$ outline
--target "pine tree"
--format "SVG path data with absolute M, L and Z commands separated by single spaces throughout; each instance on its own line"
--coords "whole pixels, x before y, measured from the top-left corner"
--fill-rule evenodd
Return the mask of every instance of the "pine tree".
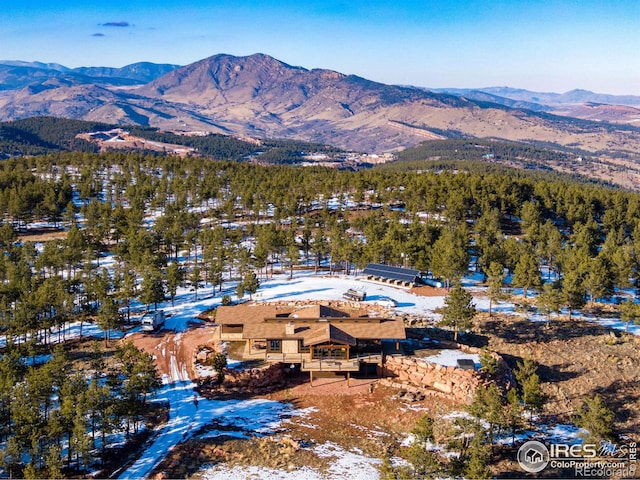
M 522 398 L 525 408 L 529 410 L 531 419 L 534 413 L 540 411 L 547 399 L 541 390 L 539 377 L 537 373 L 537 364 L 531 359 L 525 358 L 522 362 L 518 362 L 514 374 L 518 382 L 521 392 Z
M 551 316 L 552 313 L 556 313 L 560 311 L 562 304 L 562 293 L 555 283 L 546 283 L 543 288 L 543 290 L 537 298 L 537 304 L 539 308 L 546 316 L 547 321 L 545 326 L 549 327 Z
M 488 313 L 491 318 L 492 314 L 492 308 L 493 302 L 503 300 L 505 296 L 502 289 L 504 280 L 506 276 L 504 270 L 504 266 L 500 263 L 492 261 L 487 269 L 488 281 L 487 295 L 489 298 L 489 308 Z
M 256 293 L 260 285 L 260 283 L 257 277 L 254 272 L 250 270 L 245 275 L 242 281 L 243 287 L 243 291 L 249 294 L 251 301 L 252 295 Z
M 62 450 L 60 446 L 56 444 L 49 446 L 48 451 L 45 457 L 45 466 L 47 478 L 56 479 L 63 478 L 62 467 L 63 469 L 62 454 Z
M 142 303 L 148 306 L 153 305 L 157 308 L 157 304 L 165 300 L 165 296 L 164 283 L 162 278 L 162 274 L 158 268 L 152 266 L 144 270 L 139 298 Z
M 472 320 L 476 312 L 475 306 L 472 302 L 472 295 L 465 290 L 460 284 L 456 284 L 450 291 L 445 298 L 445 307 L 442 308 L 443 314 L 440 324 L 444 326 L 453 328 L 454 332 L 454 341 L 457 341 L 459 331 L 469 329 L 472 325 Z
M 538 245 L 537 252 L 540 256 L 546 260 L 548 271 L 548 279 L 550 279 L 553 271 L 557 271 L 557 260 L 561 253 L 563 238 L 562 234 L 554 224 L 549 219 L 542 225 L 540 234 L 541 238 L 541 243 Z
M 178 287 L 183 286 L 185 277 L 185 270 L 177 261 L 173 261 L 167 268 L 166 275 L 166 280 L 167 288 L 171 301 L 173 307 Z
M 212 357 L 211 363 L 212 368 L 216 371 L 217 377 L 216 382 L 219 386 L 224 382 L 225 374 L 225 370 L 227 366 L 227 359 L 224 354 L 219 352 L 215 352 Z
M 621 319 L 625 324 L 625 332 L 628 332 L 629 324 L 630 322 L 637 323 L 640 319 L 640 305 L 636 303 L 633 298 L 629 298 L 620 304 L 619 308 Z
M 109 346 L 110 332 L 121 324 L 118 306 L 111 296 L 108 296 L 102 300 L 98 317 L 98 326 L 104 333 L 105 348 Z
M 523 293 L 525 300 L 527 297 L 527 292 L 529 288 L 539 288 L 541 285 L 541 279 L 539 267 L 534 254 L 527 249 L 522 254 L 515 267 L 513 279 L 513 285 L 518 286 L 523 288 Z
M 320 229 L 315 232 L 312 244 L 311 249 L 315 257 L 315 272 L 317 275 L 321 262 L 322 258 L 328 253 L 328 247 L 327 240 Z
M 476 390 L 476 395 L 473 402 L 469 407 L 469 411 L 477 420 L 485 420 L 489 425 L 489 442 L 493 443 L 495 433 L 501 429 L 506 424 L 502 393 L 500 391 L 495 382 L 491 382 L 488 386 L 480 385 Z
M 572 314 L 572 310 L 582 308 L 585 304 L 586 290 L 582 273 L 580 271 L 572 270 L 567 270 L 564 275 L 561 282 L 562 288 L 562 294 L 563 304 L 567 306 L 569 314 L 569 320 L 571 320 Z
M 236 289 L 236 295 L 239 301 L 240 300 L 244 297 L 245 292 L 244 287 L 244 283 L 241 279 L 237 284 Z
M 479 357 L 482 371 L 491 377 L 495 375 L 498 371 L 499 363 L 497 359 L 492 355 L 490 351 L 487 347 L 483 347 L 480 352 Z
M 80 401 L 77 405 L 73 421 L 72 435 L 70 441 L 69 448 L 72 449 L 76 457 L 76 470 L 80 471 L 83 465 L 87 466 L 92 460 L 91 452 L 92 446 L 92 442 L 87 433 L 87 421 L 84 413 L 84 402 Z
M 407 452 L 407 459 L 412 464 L 414 477 L 422 479 L 436 478 L 441 471 L 442 468 L 434 452 L 425 449 L 423 445 L 416 442 L 411 445 Z
M 491 478 L 491 473 L 488 467 L 489 461 L 491 457 L 491 439 L 488 443 L 485 437 L 485 433 L 482 428 L 478 425 L 468 448 L 464 465 L 464 474 L 466 478 L 473 479 L 487 479 Z
M 194 292 L 194 300 L 198 300 L 198 290 L 203 286 L 201 278 L 201 272 L 200 268 L 197 263 L 191 268 L 191 270 L 189 273 L 189 281 L 191 288 Z
M 588 274 L 585 276 L 584 283 L 592 304 L 599 298 L 610 298 L 614 292 L 613 274 L 610 261 L 603 255 L 599 255 L 589 262 Z
M 613 424 L 615 415 L 613 411 L 607 407 L 600 395 L 596 394 L 593 398 L 586 398 L 582 406 L 577 409 L 576 425 L 588 431 L 584 438 L 586 443 L 594 443 L 598 444 L 603 440 L 613 440 L 614 434 Z
M 415 425 L 411 432 L 415 435 L 417 441 L 424 444 L 426 442 L 433 439 L 433 429 L 434 421 L 428 414 L 424 414 L 421 418 Z
M 287 250 L 287 254 L 289 261 L 290 268 L 290 272 L 289 279 L 293 279 L 293 274 L 294 266 L 299 264 L 300 262 L 299 248 L 296 242 L 295 237 L 289 237 L 288 241 Z
M 467 229 L 463 226 L 454 229 L 448 228 L 443 229 L 441 234 L 434 244 L 432 249 L 431 270 L 434 276 L 446 279 L 448 285 L 457 281 L 467 272 L 470 258 L 468 251 L 469 242 Z
M 515 441 L 515 435 L 523 426 L 521 401 L 516 388 L 510 388 L 507 393 L 507 401 L 505 413 L 505 425 L 511 430 L 512 438 L 512 446 Z

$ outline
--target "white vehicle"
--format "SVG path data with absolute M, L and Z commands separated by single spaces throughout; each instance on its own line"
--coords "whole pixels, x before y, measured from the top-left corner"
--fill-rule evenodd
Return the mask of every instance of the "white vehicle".
M 375 299 L 375 304 L 385 307 L 390 308 L 396 307 L 398 306 L 397 301 L 391 298 L 387 297 L 381 297 L 376 300 Z
M 149 332 L 153 332 L 160 329 L 164 325 L 165 321 L 165 316 L 163 310 L 157 310 L 150 312 L 146 313 L 141 319 L 142 331 Z
M 423 279 L 424 284 L 436 288 L 444 288 L 444 282 L 438 279 L 434 278 L 427 278 Z

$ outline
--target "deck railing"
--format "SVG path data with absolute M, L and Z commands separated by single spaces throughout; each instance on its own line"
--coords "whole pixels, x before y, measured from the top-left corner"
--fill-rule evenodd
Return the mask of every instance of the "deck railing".
M 294 363 L 302 363 L 305 359 L 308 360 L 309 354 L 291 353 L 266 353 L 266 361 L 271 362 Z
M 327 359 L 323 360 L 317 359 L 312 360 L 304 359 L 301 364 L 301 371 L 328 371 L 335 372 L 346 371 L 344 372 L 353 371 L 358 371 L 360 368 L 360 361 L 357 359 L 343 360 L 335 359 Z

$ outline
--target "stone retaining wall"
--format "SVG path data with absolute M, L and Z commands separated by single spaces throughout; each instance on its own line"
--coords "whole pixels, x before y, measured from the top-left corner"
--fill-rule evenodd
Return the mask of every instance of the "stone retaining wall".
M 223 390 L 230 391 L 236 390 L 248 393 L 267 393 L 281 388 L 285 383 L 285 377 L 282 364 L 277 363 L 265 368 L 255 368 L 243 370 L 225 369 L 225 378 L 222 386 Z
M 274 392 L 282 388 L 286 385 L 286 377 L 283 369 L 282 364 L 277 363 L 264 368 L 255 368 L 243 370 L 225 369 L 223 385 L 217 385 L 215 378 L 204 378 L 199 381 L 198 388 L 200 393 L 204 395 L 225 395 L 230 394 L 251 395 L 255 394 L 260 395 Z
M 476 389 L 481 382 L 479 374 L 475 371 L 443 366 L 439 364 L 429 362 L 413 357 L 396 356 L 387 358 L 385 365 L 386 371 L 396 376 L 398 381 L 409 386 L 414 386 L 438 391 L 445 394 L 453 400 L 462 403 L 470 404 L 474 398 Z

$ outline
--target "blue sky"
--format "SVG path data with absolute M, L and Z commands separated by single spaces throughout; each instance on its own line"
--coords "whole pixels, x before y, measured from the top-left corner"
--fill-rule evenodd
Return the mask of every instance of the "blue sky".
M 185 65 L 218 53 L 245 55 L 259 52 L 271 55 L 287 63 L 308 68 L 326 68 L 386 83 L 439 87 L 509 86 L 533 90 L 564 92 L 578 87 L 604 93 L 640 95 L 640 0 L 591 1 L 493 1 L 432 0 L 387 2 L 352 0 L 315 1 L 203 0 L 187 3 L 163 0 L 142 0 L 91 2 L 76 0 L 31 0 L 3 5 L 0 21 L 0 59 L 55 62 L 68 66 L 121 66 L 140 61 Z

